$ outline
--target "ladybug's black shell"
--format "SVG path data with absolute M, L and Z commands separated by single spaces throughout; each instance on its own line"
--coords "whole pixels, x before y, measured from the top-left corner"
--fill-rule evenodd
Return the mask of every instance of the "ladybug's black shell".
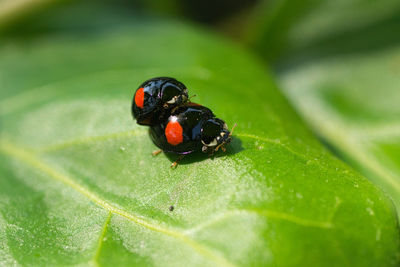
M 187 103 L 186 105 L 178 108 L 164 121 L 150 127 L 150 136 L 155 145 L 165 152 L 168 152 L 180 154 L 188 154 L 196 151 L 200 151 L 203 145 L 201 141 L 202 135 L 202 126 L 206 121 L 215 117 L 211 110 L 203 106 L 193 103 Z M 168 142 L 165 132 L 167 126 L 170 121 L 177 121 L 183 130 L 182 134 L 183 138 L 181 144 L 173 145 Z
M 152 140 L 159 148 L 165 152 L 170 152 L 180 154 L 188 154 L 197 151 L 213 154 L 219 148 L 231 141 L 231 135 L 226 124 L 223 120 L 216 118 L 212 111 L 206 107 L 193 103 L 186 103 L 185 105 L 174 108 L 166 119 L 157 124 L 150 127 L 150 135 Z
M 132 116 L 136 119 L 138 124 L 143 125 L 154 125 L 165 119 L 164 118 L 165 113 L 168 113 L 168 110 L 187 102 L 188 98 L 188 94 L 186 86 L 182 83 L 173 78 L 167 77 L 157 77 L 146 81 L 139 86 L 134 95 L 132 103 Z M 142 102 L 142 107 L 139 107 L 135 101 L 136 95 L 139 90 L 142 90 L 143 97 L 141 98 Z

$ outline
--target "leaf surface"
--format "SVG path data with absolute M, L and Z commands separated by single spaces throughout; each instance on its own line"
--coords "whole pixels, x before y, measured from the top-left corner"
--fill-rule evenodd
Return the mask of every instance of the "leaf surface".
M 252 23 L 248 23 L 247 40 L 265 59 L 278 63 L 284 67 L 289 67 L 294 63 L 300 63 L 312 59 L 348 53 L 354 51 L 369 51 L 373 49 L 381 49 L 399 42 L 398 28 L 400 24 L 400 3 L 396 0 L 377 1 L 361 0 L 342 0 L 332 1 L 310 0 L 299 1 L 281 0 L 263 1 L 254 8 Z
M 323 149 L 280 94 L 262 64 L 246 52 L 232 44 L 198 29 L 167 21 L 152 21 L 141 18 L 134 22 L 105 27 L 101 30 L 75 31 L 70 29 L 60 33 L 42 34 L 27 40 L 7 39 L 0 44 L 1 123 L 0 160 L 0 262 L 4 265 L 92 265 L 221 266 L 244 265 L 283 266 L 398 266 L 399 231 L 395 213 L 389 200 L 369 182 Z M 196 101 L 209 107 L 230 125 L 238 124 L 228 152 L 212 159 L 200 156 L 187 157 L 176 170 L 169 169 L 171 159 L 164 155 L 153 158 L 150 152 L 155 149 L 148 136 L 146 128 L 136 125 L 131 118 L 130 105 L 134 89 L 145 79 L 162 75 L 175 77 L 187 85 L 191 94 L 197 94 Z M 65 17 L 55 15 L 62 21 Z
M 398 87 L 400 80 L 399 64 L 400 60 L 400 47 L 393 48 L 364 55 L 356 55 L 318 61 L 289 71 L 282 75 L 282 86 L 294 104 L 321 137 L 369 178 L 388 192 L 398 207 L 400 207 L 400 91 Z

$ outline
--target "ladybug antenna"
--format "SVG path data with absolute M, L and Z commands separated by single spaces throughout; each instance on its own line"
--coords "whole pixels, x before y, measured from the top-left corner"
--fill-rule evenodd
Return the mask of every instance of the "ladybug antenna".
M 191 99 L 197 96 L 195 93 L 194 95 L 193 95 L 188 98 L 189 102 L 191 102 Z
M 237 125 L 237 123 L 235 123 L 233 127 L 232 128 L 232 129 L 229 134 L 229 137 L 232 136 L 234 130 Z
M 215 151 L 218 151 L 220 147 L 224 152 L 226 152 L 226 148 L 224 146 L 227 142 L 226 140 L 223 142 L 215 148 Z M 234 130 L 237 125 L 235 122 L 234 126 L 233 126 L 231 131 L 228 136 L 231 137 Z

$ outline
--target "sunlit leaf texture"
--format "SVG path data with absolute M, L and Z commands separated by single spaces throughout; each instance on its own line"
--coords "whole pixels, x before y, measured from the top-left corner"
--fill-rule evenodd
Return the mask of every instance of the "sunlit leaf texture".
M 368 177 L 383 188 L 390 194 L 399 209 L 400 207 L 400 93 L 399 87 L 400 81 L 400 51 L 397 47 L 362 55 L 356 55 L 325 60 L 321 60 L 289 71 L 282 76 L 282 86 L 298 108 L 317 132 Z
M 1 121 L 0 166 L 0 265 L 49 266 L 67 265 L 142 266 L 249 266 L 398 266 L 400 246 L 398 225 L 392 203 L 375 186 L 324 150 L 279 93 L 264 66 L 240 48 L 201 30 L 170 21 L 150 20 L 142 17 L 96 28 L 95 23 L 80 29 L 75 21 L 68 27 L 72 15 L 65 13 L 47 17 L 52 28 L 60 27 L 65 30 L 37 34 L 23 40 L 8 38 L 0 42 L 0 115 Z M 130 101 L 135 88 L 145 79 L 161 75 L 173 76 L 185 83 L 196 101 L 208 106 L 231 126 L 237 122 L 233 140 L 226 153 L 213 158 L 198 156 L 188 157 L 174 170 L 168 168 L 174 157 L 162 155 L 154 158 L 150 155 L 155 148 L 148 137 L 146 128 L 135 125 L 130 113 Z M 97 16 L 105 18 L 108 12 Z

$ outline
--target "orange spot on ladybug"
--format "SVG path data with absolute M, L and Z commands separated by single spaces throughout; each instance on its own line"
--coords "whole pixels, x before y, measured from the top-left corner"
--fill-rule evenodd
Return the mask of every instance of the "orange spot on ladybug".
M 173 119 L 174 120 L 169 121 L 165 129 L 165 134 L 168 143 L 175 146 L 183 142 L 183 130 L 181 126 L 177 121 Z
M 136 106 L 140 107 L 138 108 L 143 108 L 144 100 L 144 88 L 140 88 L 136 91 L 135 98 L 135 102 Z

